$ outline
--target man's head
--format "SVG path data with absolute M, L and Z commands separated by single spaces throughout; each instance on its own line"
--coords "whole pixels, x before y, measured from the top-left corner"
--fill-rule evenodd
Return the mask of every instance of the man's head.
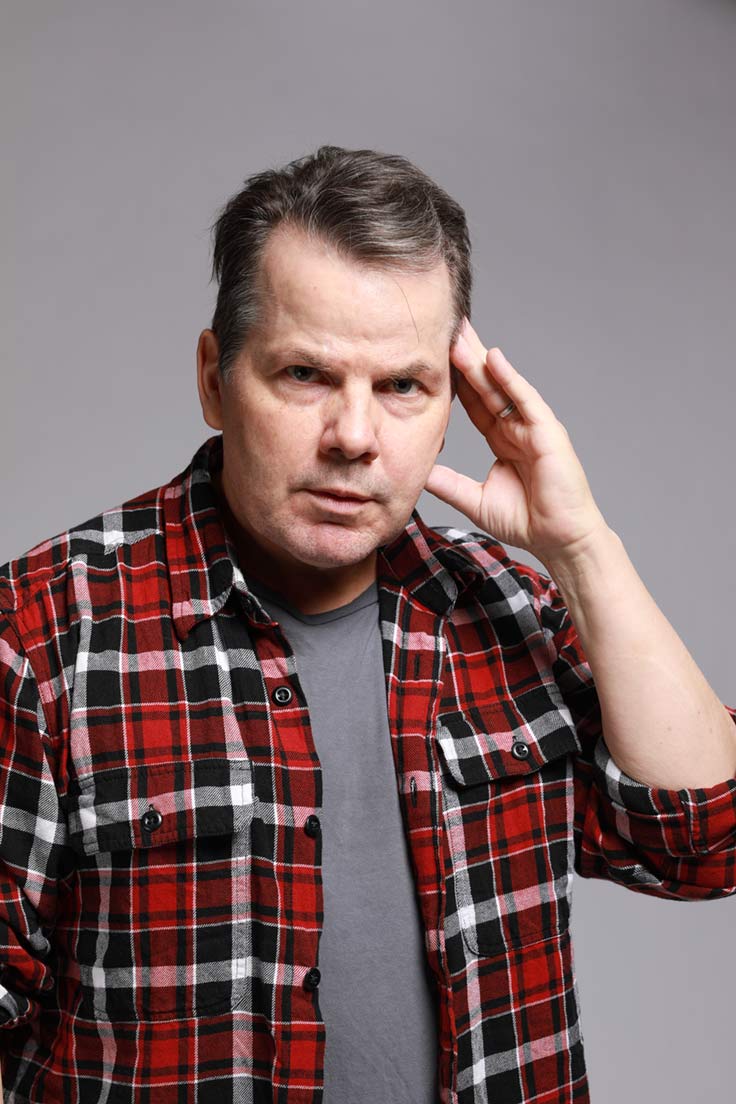
M 255 572 L 276 582 L 285 572 L 345 595 L 345 582 L 366 585 L 376 548 L 396 536 L 407 522 L 444 440 L 452 395 L 449 350 L 469 306 L 471 278 L 467 227 L 462 209 L 418 169 L 400 157 L 323 146 L 315 155 L 249 179 L 243 191 L 228 202 L 215 225 L 214 272 L 221 284 L 211 329 L 201 334 L 198 351 L 199 390 L 206 422 L 223 432 L 224 463 L 220 486 Z M 365 502 L 336 502 L 318 492 L 329 490 L 364 496 Z

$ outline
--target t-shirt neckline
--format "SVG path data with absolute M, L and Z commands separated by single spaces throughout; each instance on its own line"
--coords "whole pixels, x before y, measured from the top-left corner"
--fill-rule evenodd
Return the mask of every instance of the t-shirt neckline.
M 247 578 L 247 584 L 250 590 L 267 604 L 274 605 L 295 619 L 306 624 L 321 624 L 337 620 L 352 615 L 360 610 L 378 602 L 378 585 L 376 580 L 372 581 L 366 589 L 349 602 L 333 609 L 313 614 L 304 613 L 289 602 L 282 594 L 258 580 L 251 578 Z

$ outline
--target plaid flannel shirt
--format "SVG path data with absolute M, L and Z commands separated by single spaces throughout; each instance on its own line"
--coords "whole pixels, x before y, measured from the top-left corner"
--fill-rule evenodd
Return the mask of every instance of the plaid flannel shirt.
M 223 460 L 220 435 L 205 441 L 184 471 L 169 482 L 42 543 L 0 568 L 0 1031 L 6 1101 L 81 1104 L 157 1102 L 318 1104 L 322 1099 L 324 1046 L 329 1044 L 319 1006 L 318 967 L 323 905 L 320 834 L 321 774 L 302 685 L 288 641 L 248 588 L 218 513 L 210 475 Z M 562 1104 L 589 1100 L 570 928 L 573 874 L 606 879 L 641 893 L 683 901 L 714 899 L 736 893 L 736 778 L 701 790 L 651 788 L 621 772 L 607 750 L 592 676 L 561 598 L 550 579 L 515 561 L 488 535 L 427 527 L 415 511 L 402 535 L 379 552 L 379 601 L 388 712 L 398 791 L 439 1012 L 439 1087 L 444 1103 Z

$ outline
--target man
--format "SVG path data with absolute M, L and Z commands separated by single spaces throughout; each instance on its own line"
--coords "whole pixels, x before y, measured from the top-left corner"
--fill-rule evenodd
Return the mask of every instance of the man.
M 215 225 L 218 307 L 196 350 L 199 394 L 206 423 L 217 431 L 172 481 L 46 541 L 0 569 L 1 765 L 0 1005 L 6 1102 L 277 1102 L 582 1101 L 589 1100 L 569 926 L 573 871 L 667 899 L 713 899 L 736 893 L 736 711 L 721 704 L 635 573 L 621 542 L 598 510 L 566 432 L 544 400 L 497 348 L 486 349 L 470 324 L 469 245 L 463 211 L 435 184 L 403 158 L 323 146 L 315 155 L 249 179 Z M 496 458 L 483 485 L 438 464 L 455 391 Z M 423 487 L 462 510 L 480 532 L 429 529 L 414 509 Z M 508 558 L 503 542 L 530 550 L 549 570 L 546 576 Z

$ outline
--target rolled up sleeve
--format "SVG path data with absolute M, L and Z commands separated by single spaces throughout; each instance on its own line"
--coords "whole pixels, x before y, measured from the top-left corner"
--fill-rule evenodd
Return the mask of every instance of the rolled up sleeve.
M 736 777 L 729 777 L 707 788 L 685 788 L 677 790 L 648 786 L 625 773 L 612 758 L 601 733 L 595 743 L 593 759 L 593 783 L 610 809 L 608 819 L 625 839 L 650 854 L 659 854 L 672 861 L 667 864 L 668 873 L 684 887 L 691 886 L 694 891 L 703 890 L 705 896 L 723 896 L 736 893 Z M 736 725 L 736 709 L 724 705 L 732 720 Z
M 674 790 L 650 786 L 628 775 L 615 761 L 606 744 L 594 678 L 561 595 L 550 578 L 533 572 L 529 580 L 553 665 L 556 683 L 574 722 L 582 751 L 575 758 L 575 869 L 582 877 L 607 879 L 638 892 L 686 901 L 718 898 L 736 894 L 736 777 L 729 777 L 709 787 Z M 723 706 L 736 724 L 736 708 Z M 693 748 L 697 748 L 697 733 L 693 733 Z
M 66 840 L 66 824 L 60 806 L 55 777 L 58 751 L 47 730 L 36 679 L 11 623 L 0 613 L 0 1028 L 13 1028 L 35 1016 L 40 995 L 53 989 L 51 933 L 55 922 L 58 883 L 69 851 Z

